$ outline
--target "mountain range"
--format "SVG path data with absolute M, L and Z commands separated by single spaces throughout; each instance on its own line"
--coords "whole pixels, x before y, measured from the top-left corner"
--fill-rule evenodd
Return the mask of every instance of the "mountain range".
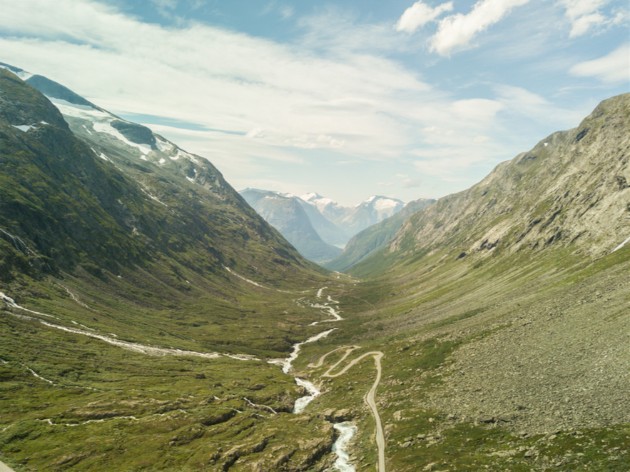
M 324 264 L 326 268 L 338 271 L 346 271 L 391 242 L 403 224 L 410 216 L 436 202 L 432 199 L 419 199 L 408 203 L 397 213 L 381 221 L 370 226 L 353 236 L 344 248 L 342 253 L 332 260 Z
M 26 83 L 46 93 L 46 98 L 19 84 L 9 73 L 3 71 L 3 82 L 7 91 L 3 97 L 2 112 L 6 130 L 5 158 L 15 161 L 4 166 L 16 184 L 4 187 L 11 190 L 10 205 L 4 206 L 3 221 L 12 228 L 23 228 L 14 236 L 33 244 L 25 256 L 37 254 L 54 269 L 73 269 L 78 262 L 77 255 L 85 256 L 93 264 L 115 269 L 123 262 L 133 264 L 165 254 L 199 270 L 200 263 L 216 271 L 236 262 L 235 256 L 248 258 L 255 254 L 265 254 L 268 262 L 283 257 L 300 267 L 303 263 L 295 251 L 248 206 L 207 160 L 186 152 L 147 128 L 121 119 L 46 78 L 11 68 L 26 78 Z M 229 244 L 217 244 L 217 241 L 241 241 L 245 246 L 252 245 L 251 251 L 229 250 Z M 65 250 L 54 249 L 58 241 L 64 241 Z M 190 252 L 197 252 L 193 263 L 189 260 Z M 33 157 L 24 163 L 27 154 Z
M 342 249 L 350 238 L 362 230 L 378 223 L 398 213 L 405 205 L 402 201 L 382 196 L 373 196 L 353 207 L 342 206 L 332 200 L 315 193 L 298 196 L 265 190 L 245 189 L 240 192 L 243 197 L 263 218 L 275 228 L 306 258 L 317 263 L 326 265 L 342 253 Z
M 209 161 L 184 150 L 148 128 L 114 115 L 52 80 L 6 65 L 0 71 L 0 460 L 18 472 L 40 470 L 320 471 L 342 469 L 414 472 L 421 470 L 627 470 L 630 463 L 627 394 L 630 389 L 628 337 L 630 330 L 630 93 L 605 100 L 574 129 L 555 133 L 495 169 L 472 188 L 432 201 L 379 205 L 376 197 L 365 206 L 397 213 L 355 235 L 342 254 L 329 263 L 346 274 L 330 272 L 307 260 L 245 200 L 259 201 L 268 220 L 291 213 L 299 239 L 323 237 L 316 225 L 340 226 L 350 213 L 328 199 L 312 194 L 300 198 L 252 189 L 240 196 Z M 370 208 L 355 211 L 357 228 L 369 220 Z
M 319 227 L 333 227 L 335 234 L 340 234 L 339 229 L 326 219 L 314 208 L 296 197 L 283 195 L 275 192 L 252 189 L 245 189 L 239 193 L 267 222 L 275 228 L 306 258 L 316 262 L 323 262 L 332 259 L 341 253 L 341 249 L 324 241 L 314 226 L 314 219 L 319 222 Z

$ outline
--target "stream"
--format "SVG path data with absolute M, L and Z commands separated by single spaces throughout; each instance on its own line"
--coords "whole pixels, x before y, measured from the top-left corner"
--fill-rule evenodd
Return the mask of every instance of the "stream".
M 333 466 L 338 472 L 355 472 L 355 468 L 350 461 L 350 459 L 347 449 L 352 438 L 357 433 L 357 428 L 352 422 L 342 422 L 333 424 L 334 429 L 340 434 L 333 445 L 332 451 L 338 456 Z M 295 376 L 295 383 L 306 390 L 307 394 L 297 399 L 294 405 L 293 414 L 301 414 L 305 409 L 315 398 L 321 394 L 321 390 L 316 385 L 309 381 L 299 377 Z M 283 360 L 273 360 L 268 362 L 275 364 L 281 365 L 282 369 L 285 374 L 290 374 L 293 362 L 298 358 L 302 346 L 309 343 L 315 342 L 326 337 L 337 328 L 333 328 L 317 334 L 302 342 L 294 344 L 292 351 L 289 357 Z M 336 308 L 330 305 L 338 303 L 329 296 L 327 296 L 328 303 L 322 304 L 310 304 L 311 307 L 320 309 L 327 313 L 331 318 L 328 322 L 334 322 L 343 320 Z M 319 289 L 317 293 L 317 298 L 321 298 L 325 287 Z M 314 322 L 311 326 L 316 325 L 321 322 Z
M 48 327 L 97 339 L 121 348 L 149 355 L 191 356 L 209 358 L 227 357 L 244 361 L 259 361 L 256 357 L 248 355 L 223 354 L 214 352 L 199 352 L 170 348 L 155 347 L 128 341 L 124 341 L 97 333 L 87 327 L 83 329 L 72 328 L 55 324 L 30 316 L 11 313 L 13 316 L 38 322 Z M 332 448 L 337 457 L 333 467 L 340 472 L 354 472 L 356 468 L 349 462 L 349 455 L 346 449 L 357 429 L 354 424 L 347 422 L 333 424 L 334 429 L 338 431 L 339 435 Z M 283 373 L 290 375 L 293 363 L 298 357 L 302 346 L 323 339 L 337 328 L 331 328 L 308 338 L 304 341 L 294 344 L 291 352 L 288 358 L 270 360 L 269 363 L 281 366 Z M 308 394 L 297 399 L 294 405 L 293 414 L 302 413 L 305 409 L 321 392 L 317 386 L 308 380 L 295 376 L 295 383 L 305 389 Z M 322 322 L 334 322 L 344 320 L 333 305 L 338 303 L 329 296 L 326 303 L 311 304 L 311 307 L 321 309 L 332 318 Z M 4 293 L 0 291 L 0 302 L 4 302 L 7 306 L 36 315 L 56 319 L 55 316 L 28 309 L 19 305 L 11 298 Z M 321 299 L 324 288 L 318 289 L 317 298 Z M 246 281 L 261 287 L 260 285 L 245 278 Z M 2 472 L 2 466 L 6 466 L 0 462 L 0 472 Z M 31 371 L 35 376 L 40 377 L 35 372 Z M 230 270 L 233 275 L 239 275 Z M 77 298 L 71 297 L 77 302 Z M 42 378 L 47 382 L 53 382 Z
M 350 461 L 349 455 L 346 449 L 353 436 L 357 433 L 357 428 L 352 422 L 343 422 L 341 423 L 336 423 L 332 426 L 339 432 L 339 437 L 333 446 L 332 451 L 337 455 L 337 459 L 334 464 L 334 467 L 341 472 L 353 472 L 357 471 Z

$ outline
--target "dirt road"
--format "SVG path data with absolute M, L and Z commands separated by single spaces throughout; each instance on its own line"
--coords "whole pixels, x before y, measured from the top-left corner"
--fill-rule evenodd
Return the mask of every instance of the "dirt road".
M 367 357 L 373 357 L 377 374 L 372 386 L 363 399 L 370 409 L 375 421 L 375 440 L 377 445 L 378 455 L 378 472 L 386 472 L 385 457 L 385 442 L 384 433 L 381 420 L 375 400 L 376 392 L 381 379 L 382 371 L 381 361 L 384 355 L 382 351 L 373 351 L 365 353 L 349 362 L 343 369 L 336 373 L 332 373 L 340 364 L 344 362 L 351 353 L 359 347 L 356 346 L 346 346 L 348 347 L 338 348 L 323 355 L 312 367 L 317 367 L 321 366 L 328 355 L 341 349 L 346 351 L 339 361 L 330 367 L 322 376 L 332 378 L 338 377 L 342 375 L 355 365 Z
M 14 472 L 14 470 L 2 462 L 0 462 L 0 472 Z

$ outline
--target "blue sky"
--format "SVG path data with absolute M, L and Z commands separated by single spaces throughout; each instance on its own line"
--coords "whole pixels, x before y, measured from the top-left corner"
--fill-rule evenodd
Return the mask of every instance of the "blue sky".
M 345 204 L 355 204 L 376 193 L 408 201 L 422 197 L 439 197 L 468 187 L 484 177 L 498 162 L 514 157 L 554 131 L 576 126 L 602 99 L 630 90 L 630 11 L 626 0 L 509 0 L 449 1 L 355 0 L 327 1 L 237 0 L 109 0 L 0 0 L 0 60 L 56 80 L 110 111 L 146 125 L 185 148 L 210 159 L 236 188 L 255 187 L 298 194 L 315 191 Z

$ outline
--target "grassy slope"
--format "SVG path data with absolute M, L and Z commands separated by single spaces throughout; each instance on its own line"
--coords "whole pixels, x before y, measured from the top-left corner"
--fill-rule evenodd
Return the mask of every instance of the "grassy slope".
M 628 388 L 627 367 L 629 360 L 623 333 L 628 333 L 630 297 L 626 278 L 630 267 L 630 248 L 626 248 L 590 263 L 563 250 L 539 260 L 516 256 L 474 267 L 463 261 L 440 261 L 438 255 L 410 264 L 379 280 L 366 281 L 350 288 L 340 297 L 353 326 L 337 336 L 334 343 L 361 344 L 362 352 L 376 348 L 385 352 L 383 382 L 377 394 L 386 428 L 389 471 L 415 471 L 431 464 L 434 470 L 540 470 L 553 466 L 560 470 L 626 470 L 629 464 L 630 427 L 624 398 Z M 368 361 L 361 368 L 329 383 L 336 386 L 322 401 L 323 406 L 352 408 L 361 417 L 357 461 L 364 464 L 374 463 L 374 448 L 370 438 L 374 426 L 359 404 L 375 373 Z M 310 347 L 299 363 L 306 364 L 333 347 L 321 345 Z
M 627 130 L 629 96 L 604 102 L 576 131 L 555 134 L 509 164 L 503 164 L 484 181 L 468 191 L 446 198 L 409 220 L 391 246 L 357 265 L 351 272 L 365 281 L 343 288 L 339 296 L 353 327 L 335 336 L 336 343 L 361 344 L 362 350 L 379 349 L 385 352 L 383 382 L 378 393 L 386 427 L 390 471 L 459 470 L 626 470 L 630 467 L 630 419 L 626 405 L 630 380 L 626 366 L 630 363 L 627 335 L 630 329 L 630 294 L 627 275 L 630 271 L 630 247 L 611 252 L 628 235 L 627 204 L 628 149 Z M 364 413 L 357 405 L 373 379 L 374 371 L 368 363 L 331 383 L 338 385 L 325 399 L 326 405 L 343 405 Z M 374 463 L 371 421 L 363 414 L 356 458 L 360 464 Z M 335 346 L 311 346 L 300 361 L 304 366 Z
M 42 96 L 10 74 L 0 71 L 4 91 L 0 119 L 3 230 L 0 260 L 3 270 L 0 290 L 25 307 L 54 317 L 28 313 L 2 303 L 0 310 L 0 458 L 20 470 L 92 470 L 109 466 L 119 470 L 221 469 L 227 466 L 274 469 L 270 461 L 281 461 L 289 468 L 304 470 L 317 462 L 333 443 L 330 423 L 310 416 L 296 417 L 287 412 L 300 392 L 291 378 L 264 359 L 287 356 L 292 344 L 317 332 L 307 324 L 322 317 L 321 311 L 295 303 L 324 283 L 323 271 L 305 261 L 253 212 L 209 164 L 198 168 L 205 184 L 191 184 L 185 177 L 130 158 L 115 150 L 116 166 L 103 161 L 72 135 L 59 113 Z M 207 352 L 254 354 L 264 360 L 246 362 L 225 358 L 152 357 L 128 351 L 79 334 L 67 333 L 41 324 L 37 319 L 147 345 Z M 269 288 L 257 287 L 225 271 L 223 264 Z M 141 180 L 160 194 L 163 204 L 145 196 Z M 282 412 L 277 415 L 250 406 L 244 398 Z M 40 123 L 26 133 L 11 125 Z M 313 438 L 307 445 L 299 438 Z
M 258 463 L 265 470 L 274 470 L 283 459 L 287 467 L 302 471 L 318 461 L 312 458 L 320 450 L 329 450 L 333 437 L 330 423 L 311 415 L 297 416 L 288 413 L 300 392 L 291 377 L 283 374 L 279 368 L 262 361 L 242 361 L 224 358 L 206 360 L 192 357 L 156 357 L 128 351 L 94 339 L 48 328 L 34 321 L 17 318 L 8 313 L 24 314 L 18 309 L 4 309 L 0 329 L 0 457 L 20 470 L 92 470 L 105 467 L 122 470 L 221 470 L 225 463 L 236 461 L 235 469 L 250 470 Z M 212 297 L 197 299 L 198 287 L 190 289 L 194 302 L 174 304 L 159 311 L 155 287 L 130 302 L 114 295 L 123 292 L 120 285 L 110 287 L 98 281 L 68 277 L 62 281 L 41 281 L 24 288 L 21 303 L 32 309 L 57 316 L 56 324 L 77 328 L 73 321 L 105 333 L 118 333 L 120 339 L 160 346 L 206 351 L 249 353 L 264 357 L 285 357 L 291 341 L 304 339 L 310 332 L 301 326 L 321 318 L 320 311 L 301 307 L 293 301 L 306 294 L 289 294 L 253 288 L 248 284 L 230 293 L 240 306 L 217 301 Z M 278 410 L 278 415 L 251 407 L 245 399 Z M 58 284 L 62 283 L 90 308 L 79 306 Z M 29 369 L 53 383 L 37 378 Z M 307 446 L 300 438 L 312 438 Z M 267 306 L 259 306 L 262 298 Z

